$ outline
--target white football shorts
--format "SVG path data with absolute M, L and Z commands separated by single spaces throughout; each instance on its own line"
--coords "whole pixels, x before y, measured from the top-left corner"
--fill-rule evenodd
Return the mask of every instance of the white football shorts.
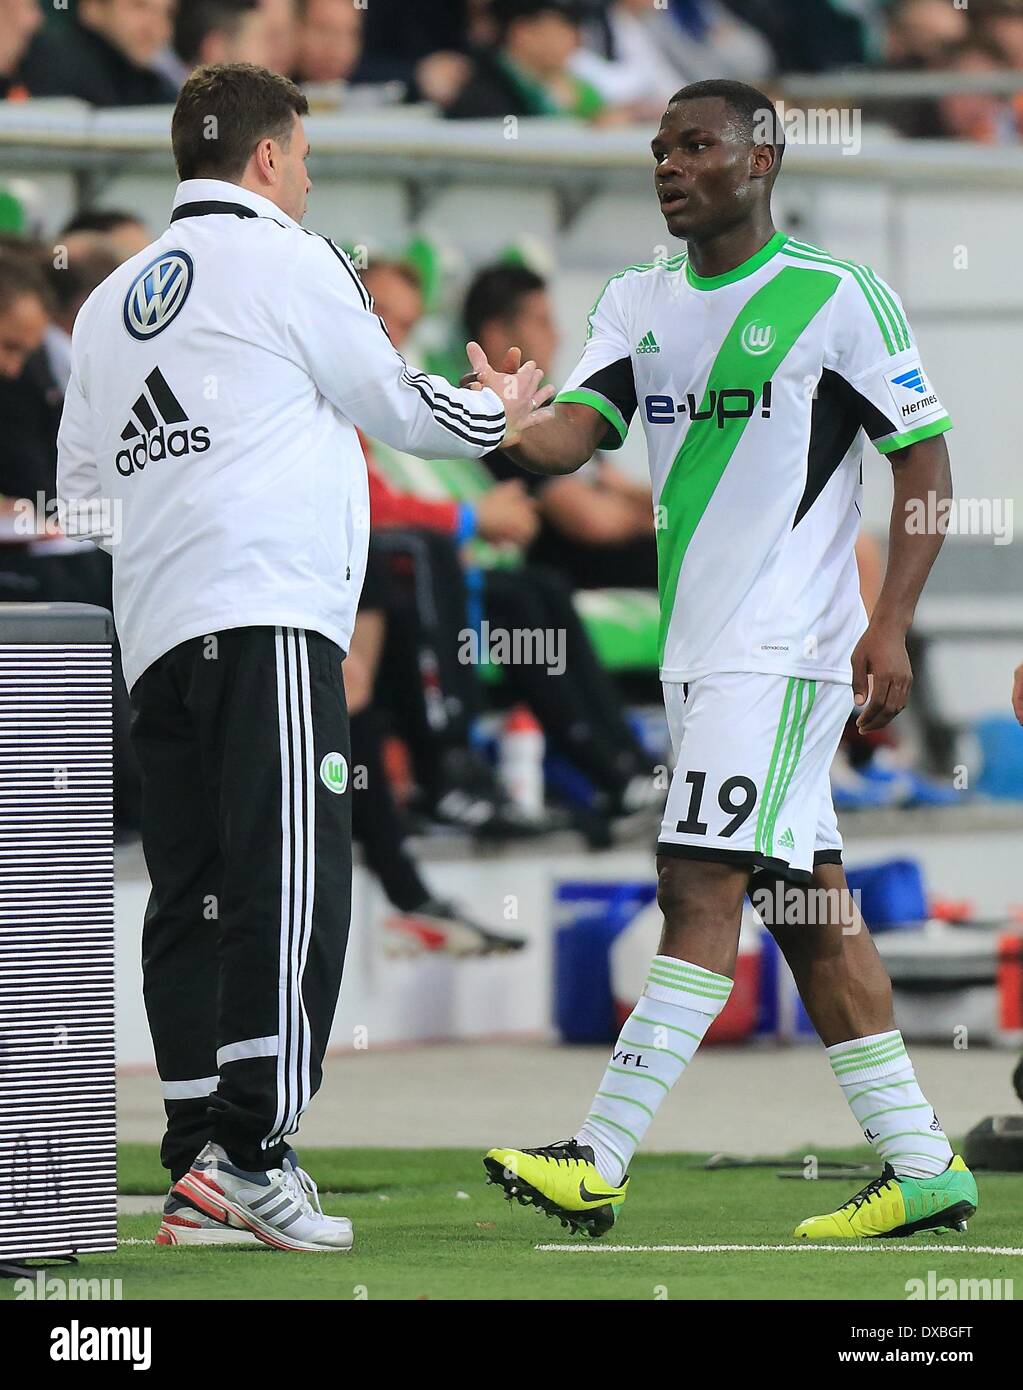
M 816 863 L 841 863 L 842 841 L 832 800 L 829 770 L 854 703 L 850 684 L 758 673 L 719 673 L 682 683 L 662 683 L 675 763 L 658 844 L 658 854 L 723 861 L 776 872 L 796 882 L 807 882 Z

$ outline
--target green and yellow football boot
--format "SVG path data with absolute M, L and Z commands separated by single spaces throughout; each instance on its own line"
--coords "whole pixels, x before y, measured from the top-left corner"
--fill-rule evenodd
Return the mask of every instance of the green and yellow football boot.
M 941 1227 L 965 1233 L 967 1220 L 975 1213 L 978 1202 L 977 1186 L 972 1174 L 961 1157 L 955 1154 L 947 1167 L 940 1175 L 926 1178 L 897 1177 L 891 1165 L 886 1164 L 880 1177 L 872 1181 L 840 1208 L 830 1213 L 805 1219 L 794 1231 L 795 1238 L 814 1240 L 902 1237 Z
M 603 1236 L 614 1225 L 618 1211 L 625 1199 L 629 1178 L 625 1177 L 620 1186 L 612 1187 L 603 1179 L 594 1162 L 593 1150 L 571 1139 L 543 1147 L 528 1149 L 493 1148 L 483 1159 L 488 1181 L 502 1187 L 508 1200 L 516 1199 L 521 1205 L 530 1205 L 559 1220 L 574 1233 L 584 1233 L 592 1237 Z

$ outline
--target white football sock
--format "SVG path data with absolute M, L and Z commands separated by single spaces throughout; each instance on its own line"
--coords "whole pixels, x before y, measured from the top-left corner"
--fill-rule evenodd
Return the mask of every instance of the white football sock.
M 899 1176 L 923 1178 L 944 1172 L 954 1154 L 932 1108 L 919 1087 L 900 1032 L 895 1030 L 833 1045 L 826 1049 L 833 1071 L 857 1121 L 869 1141 Z
M 727 1002 L 733 981 L 700 967 L 669 956 L 654 957 L 644 992 L 624 1026 L 587 1118 L 575 1136 L 577 1142 L 593 1148 L 595 1164 L 606 1182 L 619 1185 L 660 1104 L 693 1057 L 708 1028 Z

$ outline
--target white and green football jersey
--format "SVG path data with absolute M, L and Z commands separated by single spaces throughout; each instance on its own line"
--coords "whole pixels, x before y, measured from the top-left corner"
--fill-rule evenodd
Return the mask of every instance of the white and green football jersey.
M 661 612 L 660 659 L 662 680 L 686 681 L 715 672 L 752 671 L 848 682 L 851 651 L 865 625 L 853 550 L 860 518 L 861 458 L 865 434 L 883 454 L 949 429 L 952 423 L 926 377 L 899 298 L 874 272 L 779 233 L 746 263 L 714 279 L 695 275 L 685 256 L 625 269 L 609 281 L 592 312 L 584 355 L 556 399 L 590 404 L 609 422 L 602 449 L 619 447 L 637 410 L 646 433 L 655 507 Z

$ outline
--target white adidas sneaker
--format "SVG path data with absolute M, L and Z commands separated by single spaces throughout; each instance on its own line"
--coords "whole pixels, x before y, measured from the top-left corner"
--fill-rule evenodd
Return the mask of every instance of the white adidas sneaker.
M 156 1245 L 173 1246 L 258 1246 L 262 1244 L 251 1231 L 243 1227 L 234 1227 L 212 1217 L 171 1191 L 165 1201 L 162 1220 L 155 1239 Z
M 196 1159 L 188 1173 L 173 1186 L 171 1194 L 196 1207 L 216 1222 L 250 1231 L 258 1240 L 277 1249 L 309 1252 L 350 1250 L 354 1241 L 350 1220 L 324 1215 L 314 1181 L 300 1168 L 294 1150 L 286 1152 L 282 1167 L 263 1172 L 245 1171 L 232 1162 L 222 1147 L 210 1140 Z

